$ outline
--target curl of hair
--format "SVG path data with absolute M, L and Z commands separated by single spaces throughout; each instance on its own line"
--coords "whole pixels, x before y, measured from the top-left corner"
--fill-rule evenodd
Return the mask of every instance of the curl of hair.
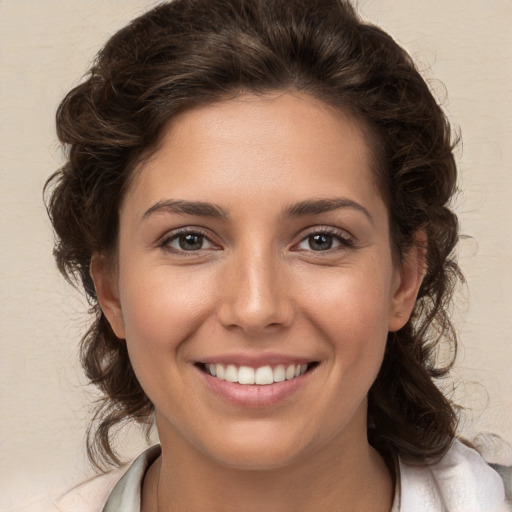
M 447 312 L 454 284 L 461 275 L 451 253 L 458 239 L 458 221 L 448 206 L 456 186 L 456 171 L 449 123 L 408 55 L 383 30 L 362 21 L 346 0 L 177 0 L 159 5 L 115 34 L 100 52 L 85 80 L 66 95 L 57 112 L 57 134 L 67 150 L 67 163 L 47 181 L 47 208 L 56 233 L 55 254 L 57 265 L 68 280 L 83 285 L 96 319 L 81 342 L 81 360 L 87 376 L 101 391 L 104 397 L 97 411 L 98 429 L 89 431 L 88 452 L 97 467 L 120 462 L 112 447 L 112 432 L 127 419 L 150 425 L 153 407 L 134 375 L 124 341 L 117 339 L 99 308 L 89 269 L 93 254 L 114 254 L 118 233 L 118 213 L 123 196 L 138 165 L 157 147 L 160 134 L 176 114 L 195 105 L 217 101 L 245 92 L 297 91 L 315 97 L 362 120 L 370 130 L 370 146 L 375 156 L 377 181 L 389 209 L 392 245 L 398 258 L 414 243 L 414 233 L 423 228 L 428 238 L 426 272 L 412 317 L 403 329 L 389 335 L 383 366 L 369 394 L 369 440 L 398 453 L 407 460 L 420 461 L 441 457 L 455 437 L 456 417 L 455 408 L 433 382 L 447 373 L 451 364 L 440 366 L 435 354 L 442 339 L 456 351 L 456 337 Z

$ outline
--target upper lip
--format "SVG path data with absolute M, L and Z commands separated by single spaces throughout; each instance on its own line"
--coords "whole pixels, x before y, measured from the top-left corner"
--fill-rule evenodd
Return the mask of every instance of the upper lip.
M 274 366 L 278 365 L 303 364 L 311 363 L 317 361 L 313 358 L 303 357 L 295 355 L 291 355 L 275 353 L 262 353 L 258 354 L 244 353 L 229 353 L 213 356 L 209 356 L 202 358 L 195 362 L 206 364 L 232 364 L 236 366 L 246 366 L 256 368 L 269 365 Z

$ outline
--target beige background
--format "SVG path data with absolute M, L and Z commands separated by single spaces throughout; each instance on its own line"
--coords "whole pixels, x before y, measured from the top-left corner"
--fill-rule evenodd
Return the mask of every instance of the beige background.
M 87 323 L 87 306 L 58 275 L 51 256 L 52 236 L 41 198 L 41 189 L 46 178 L 63 160 L 54 133 L 54 112 L 62 95 L 81 78 L 97 50 L 113 31 L 155 3 L 141 0 L 0 0 L 0 283 L 0 380 L 0 447 L 0 510 L 12 510 L 15 502 L 29 502 L 48 487 L 69 486 L 91 471 L 86 465 L 82 447 L 89 400 L 95 395 L 85 387 L 77 361 L 77 343 Z M 387 29 L 412 53 L 453 123 L 461 128 L 465 147 L 458 150 L 462 191 L 456 202 L 464 234 L 471 236 L 461 246 L 460 261 L 469 283 L 460 294 L 454 314 L 461 334 L 461 348 L 455 377 L 457 398 L 471 409 L 460 427 L 469 438 L 479 432 L 494 432 L 512 444 L 512 167 L 512 0 L 359 0 L 361 14 Z M 131 433 L 129 455 L 141 448 L 137 436 Z M 500 451 L 501 460 L 512 464 L 511 448 Z

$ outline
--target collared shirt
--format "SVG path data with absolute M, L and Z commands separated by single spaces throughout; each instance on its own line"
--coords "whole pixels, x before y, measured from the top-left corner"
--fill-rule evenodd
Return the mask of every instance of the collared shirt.
M 456 440 L 447 453 L 438 463 L 431 465 L 418 465 L 406 464 L 397 457 L 395 495 L 391 512 L 510 512 L 512 508 L 506 501 L 504 483 L 497 472 L 493 470 L 477 452 Z M 161 448 L 157 445 L 147 450 L 136 459 L 120 478 L 118 472 L 98 477 L 68 493 L 58 504 L 57 510 L 64 512 L 140 512 L 142 483 L 147 469 L 160 454 Z M 512 489 L 510 470 L 504 482 Z
M 161 453 L 160 447 L 157 445 L 140 455 L 133 463 L 114 488 L 107 500 L 102 512 L 140 512 L 141 500 L 141 486 L 145 473 L 151 464 Z M 391 512 L 400 512 L 400 478 L 396 478 L 395 495 L 393 506 Z

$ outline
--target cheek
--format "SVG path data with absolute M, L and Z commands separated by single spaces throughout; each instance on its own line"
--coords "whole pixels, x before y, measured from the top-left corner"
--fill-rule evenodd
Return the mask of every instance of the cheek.
M 332 333 L 336 333 L 343 339 L 353 339 L 371 331 L 387 333 L 387 329 L 391 300 L 391 291 L 390 280 L 386 274 L 372 269 L 368 266 L 362 269 L 330 269 L 324 272 L 318 272 L 301 280 L 300 294 L 306 311 L 310 314 L 311 318 L 318 326 L 322 326 Z
M 134 368 L 151 359 L 157 367 L 163 363 L 162 356 L 178 359 L 182 353 L 181 346 L 183 341 L 189 339 L 202 323 L 209 310 L 208 299 L 211 295 L 207 290 L 207 280 L 202 277 L 191 275 L 191 272 L 173 272 L 169 267 L 161 266 L 141 272 L 142 269 L 131 268 L 129 272 L 138 274 L 135 280 L 126 275 L 119 281 L 124 284 L 120 289 L 121 304 L 127 343 Z
M 190 394 L 182 376 L 183 370 L 187 368 L 187 350 L 188 342 L 193 339 L 211 308 L 206 302 L 205 279 L 199 279 L 186 272 L 172 272 L 169 267 L 161 266 L 144 270 L 134 266 L 129 268 L 132 276 L 125 275 L 121 282 L 120 294 L 127 347 L 131 363 L 138 380 L 148 397 L 158 410 L 166 410 L 172 418 L 187 417 L 192 398 L 182 399 Z
M 343 388 L 361 396 L 366 394 L 377 374 L 381 365 L 387 339 L 391 289 L 387 273 L 367 266 L 364 270 L 344 272 L 339 269 L 333 272 L 318 273 L 315 279 L 308 279 L 303 285 L 301 293 L 304 297 L 304 310 L 316 332 L 313 334 L 326 341 L 327 350 L 331 353 L 332 369 L 338 379 L 343 379 Z M 344 393 L 340 387 L 340 393 Z

